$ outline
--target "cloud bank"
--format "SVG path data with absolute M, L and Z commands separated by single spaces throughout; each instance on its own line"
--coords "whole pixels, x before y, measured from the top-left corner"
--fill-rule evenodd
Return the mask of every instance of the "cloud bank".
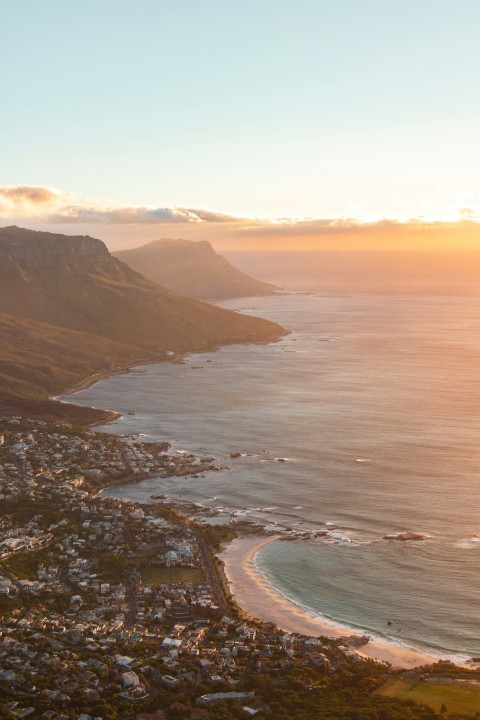
M 204 209 L 180 207 L 167 208 L 163 207 L 153 208 L 147 207 L 112 206 L 102 202 L 78 199 L 73 194 L 47 187 L 26 185 L 14 187 L 0 187 L 0 219 L 22 218 L 40 220 L 50 224 L 114 224 L 118 225 L 149 224 L 235 223 L 244 224 L 260 233 L 266 230 L 286 234 L 310 233 L 315 230 L 324 233 L 332 233 L 376 226 L 388 227 L 396 224 L 433 222 L 424 216 L 401 221 L 393 219 L 361 220 L 357 218 L 292 218 L 288 217 L 272 218 L 259 218 L 243 217 Z M 480 220 L 480 209 L 461 207 L 455 211 L 456 217 L 451 219 Z
M 211 240 L 218 250 L 327 250 L 456 249 L 461 248 L 480 249 L 480 208 L 469 206 L 452 210 L 450 217 L 440 220 L 423 216 L 405 219 L 311 218 L 250 218 L 199 208 L 175 207 L 151 207 L 117 206 L 93 200 L 80 198 L 70 193 L 47 187 L 25 185 L 14 187 L 0 187 L 0 223 L 24 225 L 53 231 L 70 233 L 73 225 L 82 226 L 83 233 L 102 237 L 112 249 L 121 249 L 164 236 Z
M 120 206 L 112 207 L 100 202 L 82 201 L 74 202 L 74 197 L 70 194 L 50 188 L 33 186 L 0 187 L 0 218 L 7 220 L 11 218 L 41 219 L 48 223 L 109 224 L 149 224 L 196 223 L 223 223 L 242 222 L 242 218 L 209 210 L 179 207 L 173 208 L 157 208 Z

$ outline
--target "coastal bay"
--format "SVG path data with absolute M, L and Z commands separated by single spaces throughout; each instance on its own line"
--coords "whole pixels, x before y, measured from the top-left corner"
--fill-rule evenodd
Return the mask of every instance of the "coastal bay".
M 353 629 L 332 622 L 327 623 L 326 619 L 299 606 L 281 594 L 266 578 L 259 569 L 256 560 L 259 553 L 268 545 L 282 538 L 282 535 L 267 536 L 251 535 L 235 539 L 220 555 L 233 597 L 241 609 L 249 616 L 267 622 L 273 622 L 286 632 L 315 636 L 323 636 L 336 639 L 351 637 Z M 363 645 L 355 648 L 354 652 L 360 656 L 388 663 L 395 667 L 406 668 L 429 664 L 438 660 L 435 656 L 376 638 Z M 362 633 L 358 632 L 353 637 L 360 637 Z
M 172 442 L 172 450 L 215 455 L 216 462 L 231 469 L 198 478 L 151 479 L 106 491 L 116 496 L 148 501 L 154 493 L 195 502 L 241 519 L 250 519 L 282 534 L 294 531 L 315 534 L 312 539 L 294 543 L 272 543 L 258 554 L 257 565 L 282 595 L 332 622 L 436 657 L 453 659 L 461 663 L 478 654 L 478 519 L 480 511 L 480 455 L 477 444 L 480 410 L 474 359 L 479 353 L 480 302 L 478 298 L 294 295 L 234 301 L 228 307 L 271 318 L 293 332 L 273 345 L 224 347 L 217 352 L 187 357 L 183 364 L 149 365 L 102 381 L 68 400 L 124 413 L 104 430 L 111 433 L 135 433 Z

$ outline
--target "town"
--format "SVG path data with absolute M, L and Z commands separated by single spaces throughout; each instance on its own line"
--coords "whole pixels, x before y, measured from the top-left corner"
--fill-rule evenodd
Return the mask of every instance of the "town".
M 200 475 L 217 470 L 213 457 L 197 458 L 192 454 L 172 455 L 167 443 L 142 442 L 139 437 L 119 436 L 14 417 L 0 420 L 0 717 L 54 720 L 131 719 L 286 717 L 298 693 L 308 693 L 312 703 L 327 702 L 327 688 L 354 675 L 365 681 L 367 696 L 385 681 L 386 667 L 372 661 L 360 661 L 352 649 L 337 641 L 285 633 L 273 625 L 243 617 L 230 595 L 216 552 L 234 531 L 229 527 L 197 523 L 180 507 L 164 500 L 144 504 L 107 497 L 100 490 L 114 482 L 128 482 L 151 476 Z M 379 697 L 376 702 L 397 702 Z

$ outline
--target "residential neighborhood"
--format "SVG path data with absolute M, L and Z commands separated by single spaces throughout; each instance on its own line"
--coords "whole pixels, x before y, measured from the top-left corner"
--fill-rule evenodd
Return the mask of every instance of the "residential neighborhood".
M 114 435 L 13 417 L 0 420 L 0 718 L 39 720 L 175 720 L 179 718 L 245 718 L 258 716 L 258 720 L 295 717 L 302 696 L 302 708 L 311 705 L 309 718 L 323 702 L 326 708 L 344 685 L 348 693 L 354 677 L 361 685 L 365 703 L 398 702 L 387 698 L 372 700 L 372 691 L 381 686 L 391 669 L 376 662 L 362 660 L 347 642 L 284 632 L 275 625 L 246 617 L 231 597 L 217 551 L 237 533 L 259 530 L 243 521 L 232 526 L 201 524 L 198 514 L 161 496 L 146 504 L 110 497 L 101 490 L 115 482 L 132 482 L 149 476 L 168 477 L 189 473 L 199 476 L 217 469 L 213 458 L 172 453 L 168 443 L 143 442 L 139 437 Z
M 142 504 L 106 497 L 98 490 L 112 482 L 157 474 L 165 477 L 188 472 L 197 474 L 213 470 L 211 458 L 196 459 L 193 455 L 172 456 L 167 444 L 144 443 L 136 439 L 78 430 L 13 417 L 2 421 L 0 435 L 0 679 L 4 717 L 61 720 L 94 717 L 142 717 L 141 709 L 155 710 L 158 718 L 180 697 L 186 696 L 193 712 L 226 702 L 247 708 L 246 714 L 255 715 L 264 707 L 249 683 L 252 674 L 290 667 L 294 656 L 301 654 L 307 664 L 327 672 L 342 654 L 316 640 L 288 636 L 273 627 L 241 620 L 224 587 L 204 534 L 222 530 L 195 524 L 168 503 Z

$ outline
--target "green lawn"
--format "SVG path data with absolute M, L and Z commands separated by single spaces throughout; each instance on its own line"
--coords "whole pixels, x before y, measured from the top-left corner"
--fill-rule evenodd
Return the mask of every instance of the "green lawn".
M 9 558 L 2 560 L 1 565 L 8 571 L 20 579 L 37 580 L 37 570 L 40 563 L 50 564 L 49 555 L 51 551 L 50 547 L 44 547 L 31 551 L 20 551 L 10 556 Z
M 376 694 L 404 700 L 411 700 L 417 703 L 422 703 L 439 712 L 443 704 L 447 707 L 446 715 L 457 713 L 470 715 L 480 711 L 480 688 L 448 683 L 437 683 L 433 684 L 420 681 L 392 680 L 388 681 L 376 691 Z
M 154 546 L 156 547 L 141 551 L 137 550 L 137 556 L 142 559 L 143 562 L 151 558 L 155 558 L 163 554 L 170 549 L 167 545 L 161 543 Z
M 181 567 L 147 567 L 140 570 L 143 583 L 149 585 L 159 585 L 164 584 L 185 583 L 200 584 L 206 582 L 202 569 Z

